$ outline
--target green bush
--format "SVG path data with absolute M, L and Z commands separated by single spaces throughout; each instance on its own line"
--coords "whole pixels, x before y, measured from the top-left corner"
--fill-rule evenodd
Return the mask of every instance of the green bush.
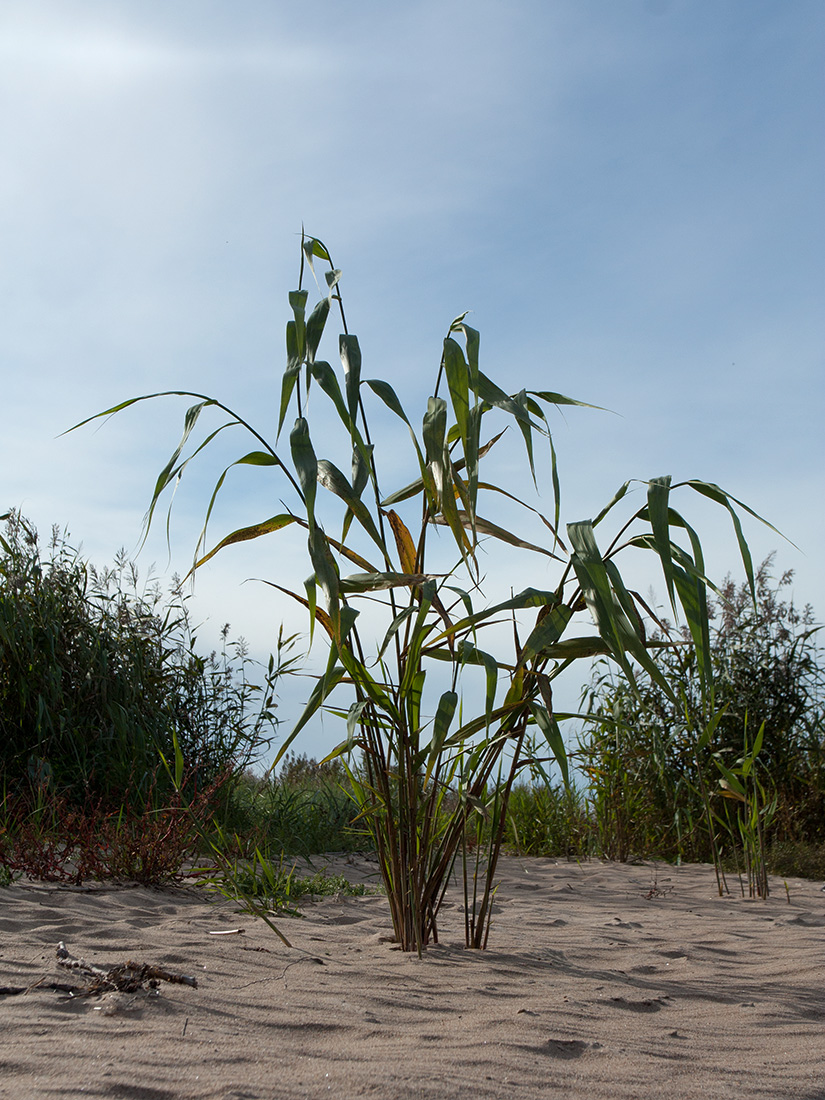
M 737 811 L 724 782 L 722 768 L 737 769 L 763 735 L 752 773 L 776 802 L 769 828 L 769 843 L 825 841 L 825 668 L 811 607 L 800 610 L 784 595 L 793 578 L 789 571 L 776 580 L 772 575 L 773 554 L 756 570 L 755 602 L 748 587 L 727 579 L 709 604 L 710 642 L 714 690 L 710 703 L 701 691 L 694 649 L 687 634 L 662 620 L 653 640 L 670 643 L 661 649 L 659 663 L 672 690 L 668 695 L 654 679 L 639 671 L 635 685 L 614 668 L 597 665 L 584 702 L 592 722 L 580 745 L 579 763 L 587 778 L 602 851 L 610 857 L 624 859 L 633 854 L 655 854 L 663 858 L 708 859 L 713 855 L 702 791 L 704 785 L 719 835 L 725 841 Z M 698 732 L 706 727 L 711 711 L 720 716 L 712 737 L 703 745 Z
M 148 797 L 164 799 L 171 789 L 159 755 L 173 761 L 178 747 L 189 786 L 200 790 L 225 773 L 242 770 L 268 743 L 274 729 L 274 685 L 290 659 L 277 664 L 272 657 L 260 688 L 248 680 L 250 662 L 243 643 L 230 643 L 226 626 L 221 655 L 198 656 L 184 598 L 178 588 L 167 601 L 155 583 L 141 587 L 136 567 L 121 553 L 112 569 L 96 571 L 55 528 L 46 554 L 42 553 L 35 529 L 15 512 L 5 515 L 5 534 L 0 536 L 0 784 L 4 790 L 46 790 L 84 803 L 93 797 L 118 806 L 125 798 L 142 807 Z M 280 657 L 291 643 L 281 640 Z

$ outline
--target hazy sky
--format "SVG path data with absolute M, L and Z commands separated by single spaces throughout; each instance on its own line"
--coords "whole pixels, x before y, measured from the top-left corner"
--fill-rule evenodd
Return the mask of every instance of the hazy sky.
M 213 393 L 274 437 L 289 292 L 296 285 L 301 224 L 328 244 L 339 267 L 350 329 L 361 339 L 366 375 L 388 378 L 419 418 L 451 319 L 466 308 L 481 334 L 483 368 L 505 386 L 555 389 L 614 411 L 572 411 L 554 421 L 567 521 L 594 515 L 626 478 L 665 474 L 714 480 L 780 527 L 799 551 L 751 521 L 745 526 L 757 559 L 776 548 L 778 568 L 796 570 L 795 596 L 824 615 L 825 221 L 825 4 L 817 0 L 422 0 L 294 5 L 272 0 L 0 0 L 0 249 L 2 401 L 0 508 L 18 507 L 43 530 L 65 524 L 98 565 L 136 544 L 154 480 L 177 442 L 186 402 L 141 407 L 102 427 L 57 438 L 70 424 L 130 396 L 170 388 Z M 303 621 L 249 576 L 299 583 L 309 570 L 299 545 L 275 538 L 225 552 L 199 581 L 193 604 L 206 648 L 227 619 L 263 655 L 281 619 Z M 208 493 L 222 465 L 250 448 L 240 437 L 183 481 L 173 513 L 171 570 L 187 570 Z M 283 485 L 261 471 L 236 475 L 212 530 L 215 537 L 278 512 Z M 716 576 L 737 568 L 735 543 L 723 518 L 683 501 L 705 533 Z M 159 529 L 138 561 L 167 569 L 165 541 Z M 301 747 L 316 753 L 339 738 L 336 731 L 310 735 Z M 284 719 L 294 716 L 305 682 L 285 693 Z

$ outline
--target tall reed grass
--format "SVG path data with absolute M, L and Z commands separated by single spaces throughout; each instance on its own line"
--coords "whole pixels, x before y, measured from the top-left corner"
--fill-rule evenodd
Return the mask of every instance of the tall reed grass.
M 629 552 L 642 553 L 661 571 L 669 600 L 685 621 L 704 700 L 713 698 L 705 569 L 700 538 L 675 505 L 676 490 L 711 500 L 729 515 L 752 591 L 754 571 L 738 513 L 751 511 L 714 484 L 694 480 L 675 485 L 668 476 L 644 481 L 645 502 L 628 510 L 628 480 L 595 517 L 561 524 L 561 487 L 549 416 L 560 408 L 586 405 L 555 391 L 520 388 L 509 371 L 506 391 L 481 369 L 479 334 L 460 315 L 451 324 L 435 358 L 432 385 L 420 390 L 421 408 L 409 416 L 391 383 L 363 375 L 360 344 L 347 325 L 338 270 L 321 240 L 302 235 L 298 288 L 291 292 L 280 400 L 260 401 L 258 407 L 278 407 L 278 417 L 260 429 L 211 396 L 177 391 L 132 398 L 98 415 L 107 416 L 152 397 L 178 395 L 195 401 L 185 414 L 183 435 L 154 484 L 149 523 L 165 490 L 176 484 L 190 462 L 223 427 L 248 432 L 252 447 L 231 465 L 269 469 L 291 501 L 280 514 L 253 516 L 249 525 L 229 533 L 207 553 L 203 527 L 194 569 L 233 543 L 297 529 L 305 533 L 311 574 L 301 591 L 270 580 L 271 588 L 308 609 L 308 629 L 326 634 L 328 662 L 281 753 L 322 708 L 340 719 L 340 754 L 379 857 L 395 932 L 402 949 L 422 951 L 437 935 L 438 910 L 457 859 L 465 870 L 468 947 L 485 946 L 497 861 L 505 840 L 508 805 L 536 735 L 567 776 L 568 762 L 553 699 L 553 680 L 577 662 L 604 653 L 633 683 L 637 668 L 671 698 L 672 688 L 656 661 L 659 643 L 646 638 L 644 601 L 624 583 L 618 562 Z M 484 595 L 479 551 L 487 541 L 507 548 L 520 581 L 516 591 Z M 508 426 L 524 444 L 522 468 L 516 486 L 502 485 L 490 460 Z M 202 415 L 213 410 L 229 419 L 184 457 Z M 338 312 L 337 367 L 318 357 L 327 323 Z M 409 439 L 406 482 L 387 493 L 386 468 L 398 469 L 400 438 Z M 373 428 L 376 416 L 395 424 L 389 457 L 380 455 Z M 526 502 L 526 487 L 546 484 L 549 516 Z M 208 524 L 230 468 L 220 473 L 205 514 Z M 322 290 L 310 313 L 304 280 L 311 276 Z M 277 449 L 287 418 L 293 419 L 287 440 Z M 369 627 L 359 617 L 365 605 L 371 609 Z M 521 508 L 523 531 L 509 509 Z M 582 614 L 589 616 L 589 633 L 582 635 Z M 327 458 L 315 453 L 321 439 Z M 508 621 L 508 633 L 492 628 Z

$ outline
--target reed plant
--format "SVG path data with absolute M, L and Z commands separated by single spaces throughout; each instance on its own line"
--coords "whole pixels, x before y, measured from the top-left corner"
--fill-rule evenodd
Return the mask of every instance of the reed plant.
M 660 648 L 659 668 L 670 684 L 670 692 L 640 669 L 632 683 L 617 667 L 597 662 L 582 702 L 588 721 L 577 753 L 580 768 L 587 777 L 603 854 L 617 858 L 646 854 L 674 860 L 712 860 L 719 870 L 721 889 L 724 869 L 745 865 L 750 889 L 760 894 L 767 886 L 765 867 L 772 847 L 822 844 L 825 807 L 825 663 L 812 608 L 797 609 L 786 594 L 793 575 L 772 576 L 773 554 L 755 570 L 754 591 L 727 578 L 709 600 L 710 656 L 713 693 L 703 692 L 695 650 L 687 633 L 659 617 L 656 640 L 669 643 Z
M 177 482 L 191 460 L 224 428 L 241 428 L 253 446 L 219 475 L 206 511 L 207 524 L 232 466 L 268 468 L 292 501 L 280 514 L 257 516 L 207 549 L 205 523 L 193 569 L 234 543 L 297 529 L 304 533 L 311 572 L 301 591 L 273 579 L 267 584 L 307 609 L 310 636 L 320 629 L 326 635 L 327 659 L 303 712 L 280 749 L 282 754 L 322 708 L 339 717 L 343 736 L 335 752 L 345 763 L 361 815 L 377 850 L 397 940 L 404 951 L 421 951 L 437 937 L 439 910 L 457 859 L 468 852 L 480 822 L 490 821 L 491 839 L 480 862 L 466 859 L 467 946 L 485 946 L 496 874 L 511 794 L 538 735 L 568 780 L 568 760 L 553 699 L 553 681 L 572 665 L 604 653 L 633 681 L 637 667 L 671 696 L 643 622 L 647 605 L 623 580 L 618 562 L 628 551 L 650 555 L 661 571 L 669 599 L 686 624 L 704 692 L 712 684 L 705 570 L 700 538 L 674 504 L 676 490 L 711 500 L 730 515 L 750 585 L 754 574 L 738 510 L 749 510 L 717 486 L 697 479 L 674 485 L 668 476 L 644 481 L 645 503 L 629 507 L 629 480 L 594 518 L 561 524 L 560 482 L 548 412 L 585 404 L 554 391 L 498 384 L 481 368 L 479 333 L 460 315 L 448 326 L 420 412 L 409 415 L 391 383 L 364 375 L 359 341 L 348 329 L 341 292 L 341 275 L 322 241 L 302 235 L 298 287 L 288 295 L 287 356 L 275 421 L 260 429 L 212 396 L 175 391 L 132 398 L 98 415 L 106 417 L 152 397 L 187 396 L 183 436 L 156 481 L 148 515 L 150 524 L 163 493 Z M 508 426 L 523 445 L 523 473 L 510 489 L 486 473 Z M 485 596 L 481 550 L 496 543 L 511 555 L 513 587 Z M 338 367 L 318 355 L 329 320 L 338 311 Z M 401 486 L 387 491 L 387 471 L 399 469 L 401 437 L 409 439 L 408 473 Z M 227 419 L 195 446 L 193 435 L 203 414 L 220 413 Z M 551 503 L 549 516 L 527 503 L 528 487 L 545 486 Z M 304 278 L 315 276 L 320 298 L 310 312 Z M 513 509 L 521 509 L 529 532 L 512 520 Z M 287 442 L 277 448 L 288 418 L 292 420 Z M 387 417 L 398 431 L 382 430 Z M 601 534 L 615 520 L 612 536 Z

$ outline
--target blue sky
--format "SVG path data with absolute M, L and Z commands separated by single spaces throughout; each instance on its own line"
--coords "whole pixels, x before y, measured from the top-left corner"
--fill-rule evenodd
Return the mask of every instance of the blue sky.
M 572 411 L 554 421 L 567 521 L 594 515 L 626 478 L 665 474 L 714 480 L 776 524 L 800 551 L 752 522 L 745 527 L 758 559 L 776 548 L 778 568 L 796 570 L 795 598 L 825 615 L 824 329 L 825 8 L 819 0 L 558 0 L 313 3 L 128 0 L 5 0 L 0 7 L 0 284 L 5 308 L 0 343 L 4 397 L 0 508 L 18 507 L 44 531 L 57 522 L 100 564 L 136 545 L 154 479 L 177 440 L 185 404 L 144 406 L 99 429 L 57 438 L 70 424 L 129 396 L 170 388 L 212 393 L 274 435 L 288 292 L 296 284 L 301 224 L 328 244 L 339 267 L 350 328 L 360 337 L 367 374 L 389 379 L 412 410 L 424 405 L 448 322 L 465 308 L 481 333 L 483 368 L 507 388 L 549 388 L 607 407 L 613 412 Z M 198 583 L 193 605 L 209 647 L 226 620 L 263 655 L 282 617 L 298 628 L 302 620 L 245 577 L 299 580 L 308 572 L 300 545 L 285 542 L 227 550 Z M 171 570 L 186 571 L 215 471 L 245 448 L 240 438 L 181 486 L 173 515 Z M 234 478 L 213 534 L 272 515 L 280 488 L 257 472 Z M 692 507 L 717 577 L 737 567 L 730 527 L 711 510 Z M 138 561 L 167 570 L 165 538 L 157 531 Z M 393 478 L 407 470 L 393 448 L 395 425 L 383 424 Z M 287 689 L 282 713 L 288 722 L 307 683 Z M 338 737 L 315 731 L 302 747 L 316 754 Z M 501 476 L 507 479 L 518 454 L 503 450 Z

